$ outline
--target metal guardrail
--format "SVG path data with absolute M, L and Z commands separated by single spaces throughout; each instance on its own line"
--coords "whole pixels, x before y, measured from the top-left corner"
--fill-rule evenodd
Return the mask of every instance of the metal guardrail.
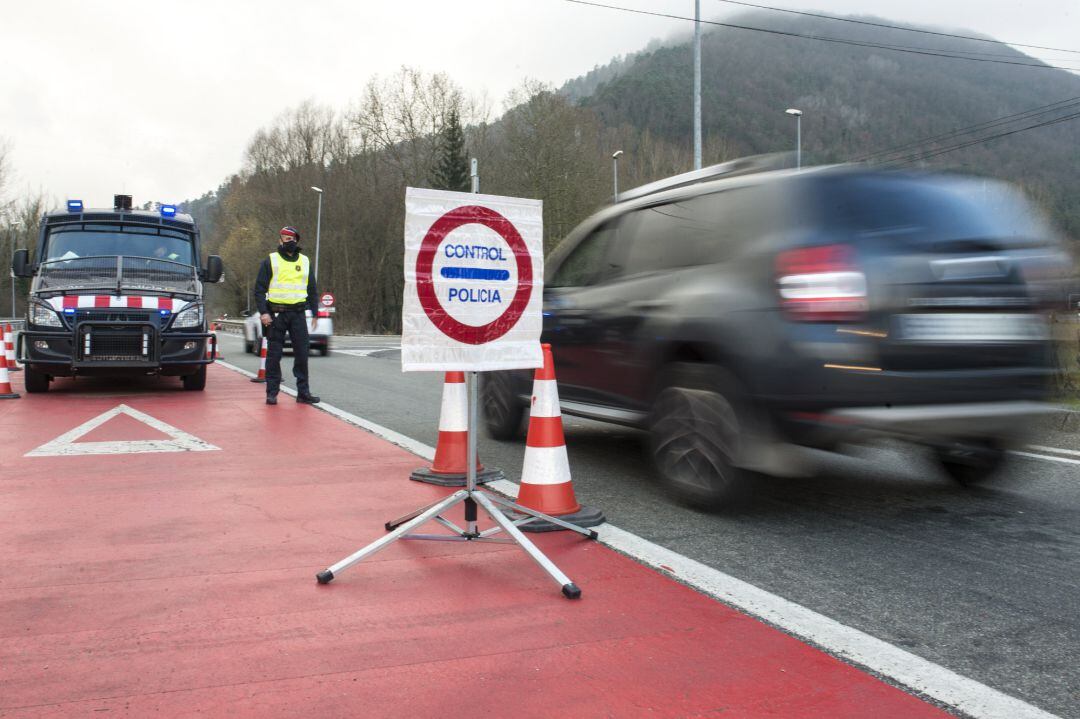
M 215 319 L 210 322 L 219 326 L 219 331 L 231 334 L 243 335 L 243 330 L 244 320 L 220 319 Z
M 14 332 L 25 331 L 25 319 L 21 318 L 16 319 L 14 318 L 0 318 L 0 325 L 5 327 L 10 324 Z

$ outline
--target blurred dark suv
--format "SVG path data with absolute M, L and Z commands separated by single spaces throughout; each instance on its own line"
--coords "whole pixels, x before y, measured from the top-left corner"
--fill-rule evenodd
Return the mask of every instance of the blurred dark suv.
M 656 469 L 672 491 L 694 504 L 716 506 L 735 490 L 748 469 L 780 474 L 796 472 L 794 446 L 825 448 L 884 436 L 908 439 L 934 448 L 946 473 L 967 484 L 990 476 L 1031 419 L 1051 410 L 1045 401 L 1054 364 L 1045 317 L 1044 278 L 1069 267 L 1059 242 L 1019 193 L 1002 183 L 970 177 L 877 170 L 856 166 L 753 172 L 753 166 L 738 162 L 661 181 L 629 192 L 573 230 L 548 259 L 544 292 L 544 340 L 553 346 L 563 412 L 649 430 Z M 481 403 L 489 433 L 499 439 L 518 435 L 530 396 L 530 371 L 485 373 Z

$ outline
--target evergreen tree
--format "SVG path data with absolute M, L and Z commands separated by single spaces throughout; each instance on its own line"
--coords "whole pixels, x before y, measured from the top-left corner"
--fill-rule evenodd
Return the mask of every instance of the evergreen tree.
M 450 112 L 447 122 L 440 135 L 439 159 L 433 172 L 432 185 L 435 189 L 440 189 L 464 192 L 469 192 L 471 184 L 466 154 L 464 133 L 460 123 L 458 111 L 454 108 Z

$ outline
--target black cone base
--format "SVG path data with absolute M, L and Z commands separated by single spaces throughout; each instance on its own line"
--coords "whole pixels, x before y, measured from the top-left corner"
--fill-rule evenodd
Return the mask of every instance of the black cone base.
M 593 527 L 603 523 L 607 520 L 599 509 L 583 505 L 577 512 L 556 516 L 560 520 L 583 527 Z M 555 531 L 562 531 L 564 528 L 548 521 L 539 519 L 534 519 L 528 523 L 519 526 L 520 531 L 536 533 Z M 514 519 L 519 519 L 523 516 L 511 510 L 505 510 L 505 514 Z
M 411 480 L 447 487 L 466 487 L 466 474 L 453 474 L 435 473 L 429 468 L 422 468 L 414 471 L 410 476 Z M 495 468 L 487 468 L 477 473 L 477 485 L 506 478 L 502 470 Z
M 266 379 L 265 378 L 259 379 L 261 378 L 252 378 L 250 381 L 254 383 L 266 383 Z
M 17 393 L 6 393 L 4 394 L 0 394 L 0 399 L 7 399 L 20 398 L 20 395 Z

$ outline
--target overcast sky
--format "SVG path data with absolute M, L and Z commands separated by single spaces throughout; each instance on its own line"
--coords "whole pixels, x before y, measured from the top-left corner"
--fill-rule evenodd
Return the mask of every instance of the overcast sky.
M 309 98 L 342 109 L 358 97 L 370 76 L 391 73 L 403 65 L 447 73 L 470 93 L 486 93 L 497 110 L 507 92 L 527 77 L 558 84 L 614 57 L 641 49 L 649 40 L 691 30 L 691 24 L 572 4 L 561 0 L 305 0 L 187 0 L 178 3 L 153 0 L 5 0 L 0 7 L 0 39 L 4 68 L 0 73 L 0 136 L 10 145 L 15 178 L 7 197 L 39 189 L 54 199 L 83 198 L 90 205 L 108 205 L 114 192 L 133 193 L 136 202 L 187 200 L 214 188 L 240 167 L 245 146 L 253 133 L 282 111 Z M 760 4 L 838 14 L 874 15 L 900 21 L 969 29 L 1010 42 L 1080 49 L 1080 1 L 1070 0 L 757 0 Z M 693 16 L 693 0 L 599 0 L 608 4 Z M 715 0 L 702 0 L 702 17 L 719 19 L 742 10 Z M 1080 60 L 1080 55 L 1044 52 L 1043 57 Z M 913 35 L 913 44 L 934 45 L 933 37 Z M 835 35 L 844 35 L 845 23 L 836 23 Z

